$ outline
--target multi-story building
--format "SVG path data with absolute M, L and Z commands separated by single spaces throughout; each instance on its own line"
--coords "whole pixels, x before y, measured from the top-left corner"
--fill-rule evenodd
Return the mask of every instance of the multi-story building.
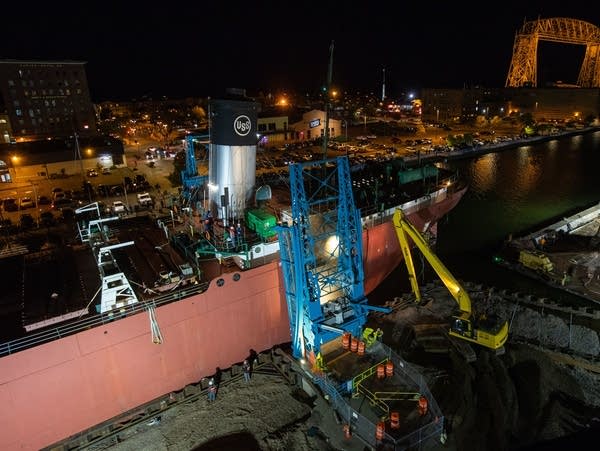
M 460 89 L 438 89 L 424 88 L 421 93 L 422 105 L 422 116 L 424 120 L 442 122 L 446 123 L 468 119 L 478 116 L 483 116 L 488 118 L 520 115 L 526 113 L 531 114 L 536 121 L 543 122 L 548 120 L 566 122 L 572 120 L 584 120 L 590 117 L 598 117 L 600 113 L 600 90 L 593 88 L 554 87 L 550 88 L 489 88 L 476 87 Z
M 52 137 L 71 135 L 75 132 L 81 135 L 96 133 L 96 122 L 84 68 L 85 62 L 75 61 L 34 61 L 0 60 L 0 114 L 7 115 L 12 135 L 8 138 L 18 142 L 36 140 Z M 7 142 L 4 134 L 0 140 Z

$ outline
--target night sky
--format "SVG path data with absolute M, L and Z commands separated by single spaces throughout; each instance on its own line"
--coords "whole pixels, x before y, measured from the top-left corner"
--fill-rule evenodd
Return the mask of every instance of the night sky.
M 249 94 L 291 92 L 314 92 L 326 82 L 330 43 L 334 40 L 333 87 L 352 92 L 381 92 L 382 68 L 386 68 L 386 93 L 393 97 L 409 89 L 473 86 L 500 87 L 504 85 L 510 63 L 515 34 L 526 20 L 556 17 L 576 18 L 600 26 L 600 7 L 597 2 L 506 1 L 502 2 L 482 2 L 479 8 L 446 1 L 386 1 L 286 2 L 280 1 L 242 2 L 221 0 L 185 2 L 159 0 L 161 7 L 135 1 L 107 2 L 81 1 L 77 3 L 44 2 L 37 6 L 29 2 L 16 2 L 23 6 L 3 5 L 0 33 L 0 59 L 85 60 L 92 101 L 125 100 L 147 96 L 156 97 L 219 96 L 226 87 L 245 88 Z M 575 83 L 583 54 L 584 47 L 542 43 L 539 48 L 539 83 L 556 80 Z

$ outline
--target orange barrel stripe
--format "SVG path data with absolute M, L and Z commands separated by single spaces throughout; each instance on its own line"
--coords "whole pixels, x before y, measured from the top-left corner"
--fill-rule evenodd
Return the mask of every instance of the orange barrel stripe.
M 428 407 L 428 402 L 426 397 L 422 396 L 419 399 L 418 403 L 419 413 L 420 415 L 424 415 L 427 413 Z
M 356 353 L 358 349 L 358 339 L 354 338 L 352 338 L 351 343 L 351 352 L 352 352 Z

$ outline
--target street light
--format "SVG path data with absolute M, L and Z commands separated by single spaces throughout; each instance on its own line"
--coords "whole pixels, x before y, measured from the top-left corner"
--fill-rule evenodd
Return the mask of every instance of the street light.
M 17 175 L 17 164 L 19 160 L 19 156 L 15 155 L 12 155 L 11 157 L 11 161 L 13 166 L 14 172 L 15 181 L 16 183 Z

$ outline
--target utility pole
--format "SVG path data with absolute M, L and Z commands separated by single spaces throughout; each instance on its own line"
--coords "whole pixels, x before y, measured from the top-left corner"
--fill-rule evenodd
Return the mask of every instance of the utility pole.
M 77 156 L 79 160 L 80 164 L 81 174 L 83 180 L 85 181 L 84 169 L 83 162 L 78 139 L 78 135 L 77 132 L 74 132 L 74 135 L 76 147 Z
M 327 81 L 325 93 L 325 126 L 323 140 L 323 159 L 327 159 L 328 140 L 329 134 L 329 100 L 330 90 L 332 79 L 333 54 L 334 48 L 334 41 L 332 41 L 330 47 L 329 64 L 328 68 Z
M 381 101 L 384 102 L 385 100 L 385 68 L 383 68 L 383 77 L 382 92 Z

